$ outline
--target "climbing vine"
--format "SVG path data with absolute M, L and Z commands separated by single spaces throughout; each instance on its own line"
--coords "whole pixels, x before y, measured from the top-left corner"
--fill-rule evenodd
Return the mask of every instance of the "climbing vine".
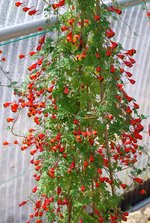
M 137 168 L 136 164 L 142 153 L 142 147 L 137 144 L 142 138 L 141 132 L 143 128 L 142 122 L 143 116 L 138 114 L 138 106 L 136 100 L 128 95 L 125 88 L 126 84 L 134 85 L 135 81 L 129 69 L 134 65 L 135 61 L 133 57 L 136 52 L 135 49 L 124 50 L 120 43 L 116 42 L 115 38 L 116 34 L 109 20 L 118 19 L 122 11 L 114 2 L 109 6 L 98 0 L 62 0 L 52 4 L 47 3 L 47 11 L 52 10 L 59 20 L 48 30 L 56 33 L 55 37 L 51 37 L 48 32 L 40 38 L 35 52 L 29 52 L 30 56 L 34 56 L 35 60 L 28 68 L 29 76 L 28 83 L 21 89 L 15 88 L 16 101 L 4 103 L 4 107 L 10 108 L 13 113 L 19 113 L 23 109 L 27 110 L 27 115 L 34 123 L 22 140 L 21 150 L 29 150 L 32 157 L 31 162 L 35 168 L 34 177 L 38 185 L 32 189 L 33 196 L 18 205 L 22 206 L 29 202 L 33 202 L 33 213 L 30 214 L 28 223 L 34 219 L 36 223 L 48 222 L 81 223 L 92 223 L 96 222 L 103 223 L 109 222 L 113 223 L 127 220 L 128 213 L 120 211 L 119 204 L 122 197 L 122 193 L 133 185 L 142 184 L 143 180 L 137 175 L 142 172 Z M 16 7 L 20 7 L 31 16 L 39 12 L 35 9 L 27 7 L 24 2 L 15 2 Z M 131 184 L 127 185 L 118 174 L 127 169 Z M 12 123 L 13 134 L 16 118 L 8 117 L 7 122 Z M 20 59 L 24 59 L 27 55 L 19 54 Z M 2 145 L 10 145 L 6 140 Z M 14 140 L 14 144 L 18 144 L 18 140 Z

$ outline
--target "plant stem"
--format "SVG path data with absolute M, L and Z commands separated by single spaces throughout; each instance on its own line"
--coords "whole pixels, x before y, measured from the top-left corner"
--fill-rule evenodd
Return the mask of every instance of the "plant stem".
M 16 123 L 19 117 L 21 110 L 22 109 L 19 109 L 16 119 L 14 121 L 12 126 L 10 130 L 13 135 L 19 137 L 25 138 L 25 134 L 24 136 L 22 135 L 20 135 L 14 132 L 15 123 Z
M 102 103 L 104 94 L 104 89 L 103 82 L 100 82 L 100 100 Z M 98 0 L 96 0 L 96 15 L 99 16 L 100 16 L 100 1 Z M 99 24 L 98 27 L 99 31 L 101 28 L 101 24 Z M 100 54 L 100 47 L 98 50 Z M 100 75 L 101 77 L 101 73 L 100 71 Z
M 105 135 L 106 148 L 108 161 L 109 163 L 109 168 L 108 166 L 109 170 L 110 180 L 112 180 L 111 189 L 112 194 L 114 197 L 115 193 L 114 178 L 112 168 L 111 153 L 109 145 L 108 131 L 109 129 L 108 123 L 106 126 Z
M 6 70 L 5 72 L 1 66 L 0 65 L 0 69 L 2 72 L 6 77 L 9 81 L 11 84 L 12 82 L 12 81 L 10 77 L 8 76 Z
M 72 213 L 72 200 L 70 196 L 70 200 L 68 204 L 68 219 L 67 223 L 71 223 Z
M 77 223 L 78 222 L 83 209 L 83 207 L 81 207 L 79 211 L 76 219 L 74 223 Z
M 44 2 L 50 6 L 52 5 L 46 0 L 43 0 Z

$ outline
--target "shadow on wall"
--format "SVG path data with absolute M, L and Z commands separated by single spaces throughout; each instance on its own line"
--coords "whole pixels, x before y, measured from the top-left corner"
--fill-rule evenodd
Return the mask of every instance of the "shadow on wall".
M 142 184 L 137 187 L 133 190 L 128 192 L 123 195 L 123 198 L 119 206 L 120 206 L 121 210 L 124 211 L 131 210 L 131 212 L 133 208 L 132 207 L 149 198 L 150 198 L 150 179 L 149 179 Z M 145 190 L 145 194 L 140 194 L 141 189 L 142 190 Z

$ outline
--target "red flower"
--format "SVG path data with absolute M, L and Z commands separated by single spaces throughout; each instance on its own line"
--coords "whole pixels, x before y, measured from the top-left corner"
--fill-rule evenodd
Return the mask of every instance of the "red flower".
M 99 187 L 100 185 L 96 180 L 95 185 L 95 187 Z
M 33 155 L 37 152 L 37 149 L 32 149 L 31 151 L 30 149 L 30 154 Z
M 142 182 L 144 181 L 140 178 L 133 178 L 134 181 L 140 184 L 144 183 Z
M 91 138 L 89 140 L 90 145 L 93 145 L 94 144 L 94 140 L 95 139 Z
M 110 215 L 111 220 L 114 222 L 115 219 L 116 221 L 117 217 L 116 215 Z
M 42 31 L 43 29 L 43 27 L 39 27 L 38 30 L 38 31 Z
M 39 199 L 38 202 L 37 200 L 35 204 L 36 208 L 40 208 L 41 206 L 41 201 Z
M 103 183 L 105 181 L 104 177 L 99 177 L 100 182 Z
M 64 92 L 66 95 L 69 94 L 69 89 L 70 88 L 66 87 L 64 88 Z
M 54 10 L 58 8 L 59 6 L 59 4 L 52 4 L 52 6 Z
M 36 223 L 42 223 L 42 220 L 36 220 Z
M 104 77 L 102 76 L 97 76 L 97 78 L 101 83 L 104 79 Z
M 107 117 L 110 121 L 111 120 L 113 119 L 113 115 L 112 114 L 108 114 Z
M 74 119 L 73 123 L 76 125 L 80 124 L 79 123 L 79 120 L 75 119 Z
M 65 0 L 60 0 L 59 2 L 59 6 L 64 6 L 65 4 Z
M 60 195 L 62 191 L 61 187 L 59 185 L 57 188 L 57 195 Z
M 11 108 L 12 112 L 15 112 L 13 113 L 17 112 L 18 107 L 19 105 L 15 103 L 11 105 Z
M 39 181 L 41 177 L 39 176 L 41 175 L 36 175 L 35 178 L 36 181 Z
M 120 54 L 116 55 L 121 59 L 123 60 L 124 59 L 124 55 Z
M 23 151 L 27 149 L 29 147 L 26 146 L 22 146 L 21 149 Z
M 112 54 L 113 53 L 109 50 L 106 51 L 106 56 L 110 57 Z
M 97 67 L 96 68 L 96 72 L 100 72 L 101 71 L 101 67 L 99 66 Z
M 137 103 L 133 102 L 134 106 L 135 109 L 139 109 L 139 105 Z
M 100 20 L 100 16 L 99 15 L 95 15 L 94 18 L 95 22 L 96 21 Z
M 55 169 L 54 168 L 50 168 L 48 172 L 48 175 L 52 178 L 56 177 L 55 176 Z
M 27 68 L 29 69 L 27 70 L 31 71 L 35 69 L 36 69 L 37 63 L 35 63 L 33 64 Z
M 18 7 L 22 5 L 24 3 L 22 2 L 15 2 L 16 7 Z
M 143 189 L 138 192 L 142 195 L 146 194 L 146 191 Z
M 68 22 L 69 25 L 73 25 L 73 24 L 75 20 L 73 19 L 69 19 Z
M 88 167 L 88 162 L 86 161 L 84 161 L 83 165 L 84 167 Z
M 122 215 L 124 216 L 128 216 L 130 214 L 127 212 L 123 212 Z
M 38 45 L 36 48 L 37 51 L 40 51 L 42 47 L 40 46 L 42 45 Z
M 142 138 L 142 134 L 141 136 L 138 132 L 133 132 L 135 138 L 141 140 L 142 140 L 143 136 Z
M 11 103 L 7 102 L 3 104 L 4 107 L 8 107 Z
M 80 189 L 83 193 L 85 190 L 86 190 L 84 185 L 82 185 Z
M 118 43 L 111 41 L 112 46 L 111 44 L 111 49 L 115 49 L 118 45 Z
M 38 43 L 42 45 L 45 41 L 46 36 L 44 34 L 38 41 Z
M 111 38 L 115 35 L 115 31 L 114 33 L 112 29 L 108 29 L 106 32 L 106 36 L 107 38 Z
M 125 221 L 127 221 L 127 217 L 123 216 L 122 215 L 122 220 Z M 116 221 L 115 223 L 117 223 Z
M 129 78 L 130 77 L 132 76 L 132 73 L 125 71 L 125 72 Z
M 31 16 L 36 14 L 39 10 L 34 10 L 36 9 L 30 11 L 27 13 Z
M 20 207 L 24 205 L 29 201 L 27 199 L 26 201 L 22 201 L 19 205 L 19 207 Z
M 28 53 L 30 54 L 28 55 L 32 56 L 36 54 L 37 53 L 32 51 Z
M 72 37 L 72 32 L 69 32 L 66 37 L 66 38 L 68 42 L 72 42 L 73 36 Z
M 118 8 L 116 8 L 112 6 L 111 6 L 107 8 L 109 12 L 110 11 L 116 13 L 120 15 L 122 12 L 122 10 Z
M 54 87 L 55 86 L 52 86 L 50 87 L 46 90 L 50 93 L 51 93 Z
M 102 216 L 100 216 L 99 219 L 99 223 L 104 223 L 104 220 Z
M 94 157 L 91 153 L 89 161 L 92 162 L 94 162 Z
M 117 88 L 120 88 L 118 89 L 123 90 L 123 84 L 117 84 L 117 86 L 116 84 Z
M 61 27 L 61 31 L 63 32 L 69 29 L 68 28 L 68 27 L 64 25 L 64 26 Z
M 23 11 L 25 12 L 29 11 L 32 7 L 31 8 L 27 7 L 23 7 Z
M 26 55 L 22 54 L 20 54 L 19 57 L 21 59 L 25 58 Z
M 54 10 L 60 7 L 65 5 L 65 0 L 60 0 L 59 3 L 56 3 L 52 4 L 52 6 Z
M 128 102 L 130 102 L 134 99 L 126 94 L 124 94 L 124 95 Z
M 97 172 L 100 174 L 102 174 L 102 170 L 99 168 L 98 167 Z
M 43 59 L 44 58 L 42 58 L 38 60 L 37 65 L 40 65 L 38 66 L 42 65 Z
M 115 12 L 120 15 L 122 12 L 123 11 L 118 8 L 117 9 L 116 7 Z
M 7 122 L 11 122 L 15 119 L 12 118 L 7 118 Z
M 147 16 L 150 17 L 150 12 L 147 12 Z
M 15 139 L 13 143 L 15 144 L 18 144 L 18 141 L 16 140 Z
M 128 186 L 125 184 L 121 184 L 119 185 L 123 188 L 121 189 L 124 189 Z
M 136 62 L 133 58 L 129 58 L 129 59 L 132 64 L 136 63 Z
M 135 84 L 136 81 L 132 79 L 127 79 L 129 80 L 131 84 Z
M 47 205 L 48 205 L 53 202 L 54 202 L 54 197 L 51 197 L 46 201 Z M 59 195 L 58 192 L 57 194 Z
M 132 67 L 133 66 L 132 63 L 128 61 L 124 61 L 125 65 L 129 67 Z
M 6 141 L 3 142 L 4 147 L 5 145 L 9 145 L 10 144 Z
M 132 50 L 128 50 L 125 54 L 131 56 L 133 56 L 136 52 L 136 50 L 134 49 L 130 49 Z
M 75 162 L 74 161 L 70 164 L 70 168 L 73 169 L 75 168 Z
M 3 57 L 0 59 L 4 62 L 7 60 L 5 59 L 7 58 Z
M 115 73 L 116 70 L 115 69 L 114 65 L 111 65 L 110 67 L 110 71 L 111 73 Z
M 100 54 L 98 53 L 96 53 L 96 58 L 99 59 L 100 58 Z
M 38 136 L 41 140 L 44 139 L 45 135 L 46 134 L 40 133 L 39 132 Z
M 128 108 L 127 106 L 126 111 L 129 115 L 130 113 L 131 115 L 132 111 L 129 106 Z

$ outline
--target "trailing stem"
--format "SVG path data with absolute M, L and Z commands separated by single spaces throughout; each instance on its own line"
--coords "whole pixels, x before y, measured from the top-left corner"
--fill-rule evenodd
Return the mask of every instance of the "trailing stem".
M 115 190 L 114 181 L 113 172 L 111 167 L 112 167 L 111 157 L 111 153 L 109 145 L 109 140 L 108 136 L 109 132 L 107 131 L 109 131 L 109 127 L 108 124 L 106 125 L 105 136 L 106 148 L 108 161 L 109 163 L 109 168 L 108 166 L 109 171 L 110 179 L 112 182 L 111 186 L 111 190 L 113 197 L 115 194 Z
M 102 103 L 104 94 L 104 89 L 103 82 L 100 82 L 100 100 Z M 98 0 L 96 0 L 96 15 L 99 16 L 100 16 L 100 1 Z M 101 25 L 99 23 L 98 28 L 99 31 L 101 29 Z M 100 48 L 98 50 L 100 53 Z M 100 71 L 100 75 L 101 77 L 101 73 Z
M 72 213 L 72 201 L 71 197 L 70 197 L 68 205 L 68 221 L 66 222 L 71 223 Z

